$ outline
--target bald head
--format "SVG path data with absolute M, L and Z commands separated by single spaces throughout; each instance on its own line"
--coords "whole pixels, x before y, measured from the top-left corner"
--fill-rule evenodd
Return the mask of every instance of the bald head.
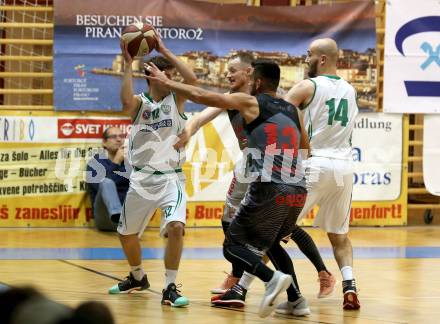
M 316 51 L 317 54 L 321 55 L 325 55 L 332 61 L 336 62 L 338 58 L 338 48 L 336 43 L 333 39 L 327 38 L 323 38 L 325 39 L 318 39 L 312 42 L 310 46 L 310 50 L 312 51 Z
M 336 74 L 336 64 L 338 59 L 339 53 L 338 48 L 336 43 L 333 39 L 327 38 L 322 39 L 318 39 L 312 42 L 310 45 L 306 62 L 309 64 L 309 76 L 314 77 L 321 74 Z

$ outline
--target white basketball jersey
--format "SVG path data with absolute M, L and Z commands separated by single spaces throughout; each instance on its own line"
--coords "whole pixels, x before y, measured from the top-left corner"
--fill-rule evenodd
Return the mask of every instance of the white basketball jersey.
M 177 150 L 172 147 L 176 141 L 177 136 L 184 128 L 187 117 L 179 113 L 173 92 L 171 93 L 158 102 L 155 102 L 146 92 L 138 95 L 142 103 L 134 120 L 129 139 L 129 158 L 134 170 L 152 174 L 166 174 L 175 172 L 180 170 L 185 160 L 185 154 L 184 149 Z
M 358 108 L 356 100 L 356 91 L 348 82 L 341 78 L 336 76 L 319 76 L 314 78 L 310 79 L 315 85 L 315 92 L 313 98 L 306 108 L 304 115 L 305 126 L 307 130 L 310 143 L 312 156 L 330 157 L 340 159 L 352 159 L 352 152 L 351 137 L 354 126 L 355 119 L 358 113 Z

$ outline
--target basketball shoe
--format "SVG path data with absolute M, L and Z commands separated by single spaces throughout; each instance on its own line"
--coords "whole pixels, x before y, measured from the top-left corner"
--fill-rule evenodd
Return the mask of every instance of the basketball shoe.
M 220 295 L 217 295 L 211 298 L 211 303 L 216 306 L 235 307 L 240 308 L 245 306 L 245 301 L 247 290 L 238 284 L 235 284 L 232 288 L 228 290 L 224 293 Z
M 344 293 L 343 309 L 346 310 L 356 310 L 360 309 L 360 303 L 358 299 L 357 293 L 354 291 L 348 291 Z
M 167 288 L 162 291 L 163 296 L 161 301 L 162 305 L 169 305 L 173 307 L 183 307 L 189 305 L 189 300 L 185 297 L 180 294 L 181 292 L 176 288 L 180 288 L 182 286 L 177 287 L 174 283 L 170 283 Z
M 343 283 L 343 294 L 344 292 L 343 309 L 346 310 L 358 310 L 360 307 L 360 301 L 359 303 L 357 292 L 355 279 L 351 279 L 353 280 L 344 280 Z
M 259 308 L 259 316 L 263 318 L 269 316 L 275 308 L 275 304 L 274 303 L 276 298 L 279 294 L 287 289 L 292 283 L 292 276 L 283 273 L 279 271 L 275 271 L 273 276 L 271 280 L 265 284 L 266 290 Z
M 131 273 L 125 279 L 112 287 L 108 290 L 109 294 L 129 293 L 133 291 L 139 291 L 147 289 L 150 285 L 147 278 L 147 275 L 144 275 L 142 279 L 139 281 L 135 279 Z
M 276 307 L 275 312 L 279 314 L 285 314 L 297 316 L 306 316 L 311 314 L 309 313 L 311 313 L 306 300 L 304 297 L 300 297 L 299 299 L 293 302 L 286 301 L 280 304 Z
M 224 293 L 238 283 L 240 278 L 237 278 L 235 277 L 231 274 L 226 273 L 227 275 L 223 282 L 219 287 L 211 289 L 211 293 L 216 294 L 222 294 Z
M 319 298 L 324 298 L 330 296 L 334 289 L 336 282 L 336 280 L 334 276 L 329 272 L 325 270 L 318 272 L 318 276 L 319 278 L 318 280 L 320 284 L 320 288 L 319 292 L 317 296 Z

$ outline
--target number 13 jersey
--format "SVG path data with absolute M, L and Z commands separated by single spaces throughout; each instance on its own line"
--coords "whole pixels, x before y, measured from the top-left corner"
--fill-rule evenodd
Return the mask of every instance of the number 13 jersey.
M 281 99 L 263 93 L 256 96 L 259 107 L 259 116 L 254 120 L 245 126 L 245 130 L 247 138 L 248 146 L 243 152 L 247 155 L 247 176 L 250 178 L 256 177 L 255 181 L 262 182 L 266 182 L 279 183 L 304 187 L 304 174 L 300 159 L 301 127 L 296 107 Z

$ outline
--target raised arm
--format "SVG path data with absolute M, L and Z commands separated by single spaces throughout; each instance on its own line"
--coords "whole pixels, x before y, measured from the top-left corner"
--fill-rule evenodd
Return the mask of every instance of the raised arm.
M 207 107 L 199 113 L 192 118 L 190 120 L 187 124 L 188 128 L 191 132 L 191 136 L 195 134 L 200 128 L 211 121 L 219 115 L 223 110 L 224 109 L 213 107 Z
M 196 103 L 203 104 L 210 106 L 217 107 L 226 110 L 232 108 L 238 110 L 245 120 L 248 123 L 255 119 L 259 113 L 258 103 L 255 97 L 244 93 L 223 94 L 210 91 L 203 89 L 202 88 L 176 82 L 167 78 L 163 72 L 158 69 L 152 62 L 149 67 L 150 76 L 145 76 L 150 80 L 156 82 L 180 95 L 191 100 Z
M 177 149 L 185 146 L 188 142 L 191 137 L 203 126 L 218 116 L 223 110 L 219 108 L 213 107 L 207 107 L 199 113 L 195 115 L 187 122 L 185 127 L 183 131 L 178 135 L 179 141 L 173 146 Z
M 166 58 L 170 61 L 170 62 L 176 69 L 182 77 L 185 84 L 195 85 L 197 82 L 197 78 L 192 69 L 182 61 L 167 48 L 164 44 L 158 33 L 156 32 L 157 45 L 156 50 Z M 184 113 L 184 105 L 186 98 L 178 94 L 176 98 L 178 108 L 180 113 Z
M 309 79 L 305 79 L 294 85 L 288 92 L 285 96 L 284 99 L 300 109 L 305 109 L 312 100 L 315 92 L 315 86 L 314 82 Z
M 120 97 L 122 105 L 123 111 L 133 119 L 135 118 L 141 102 L 139 97 L 133 95 L 132 75 L 133 73 L 132 68 L 132 64 L 133 60 L 128 52 L 127 47 L 125 43 L 121 41 L 120 45 L 121 47 L 122 55 L 124 59 L 124 71 L 122 83 L 120 91 Z

